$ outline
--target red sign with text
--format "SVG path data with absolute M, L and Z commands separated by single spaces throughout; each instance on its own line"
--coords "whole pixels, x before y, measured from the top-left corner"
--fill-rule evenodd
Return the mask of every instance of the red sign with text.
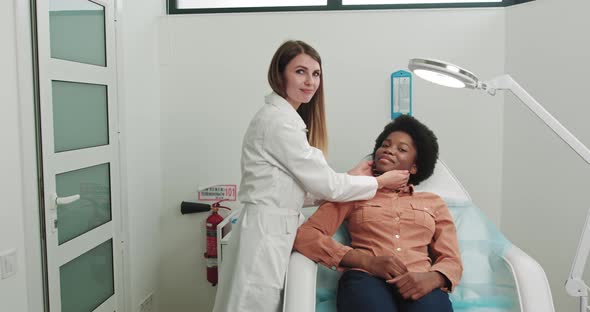
M 218 201 L 222 200 L 227 201 L 236 201 L 237 193 L 237 185 L 216 185 L 202 190 L 198 192 L 198 201 Z

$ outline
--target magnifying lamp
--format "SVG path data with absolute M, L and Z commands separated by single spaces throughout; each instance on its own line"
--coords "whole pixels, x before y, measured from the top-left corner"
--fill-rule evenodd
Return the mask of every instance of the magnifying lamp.
M 572 134 L 509 75 L 502 75 L 487 81 L 482 81 L 470 71 L 447 62 L 433 59 L 415 58 L 410 60 L 408 67 L 415 75 L 428 81 L 448 87 L 478 89 L 485 91 L 491 95 L 495 95 L 497 90 L 509 90 L 578 154 L 586 163 L 590 165 L 590 150 Z M 589 288 L 582 279 L 586 261 L 590 253 L 590 210 L 589 210 L 569 276 L 565 286 L 567 293 L 571 296 L 580 298 L 580 311 L 586 312 L 588 308 L 588 292 Z

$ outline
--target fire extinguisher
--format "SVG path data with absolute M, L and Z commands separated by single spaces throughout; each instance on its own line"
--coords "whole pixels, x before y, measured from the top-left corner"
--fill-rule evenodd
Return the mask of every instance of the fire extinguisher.
M 218 224 L 222 222 L 223 218 L 218 212 L 219 208 L 231 210 L 230 208 L 220 205 L 220 201 L 213 204 L 211 209 L 212 211 L 211 215 L 206 219 L 206 251 L 204 255 L 206 259 L 207 265 L 207 280 L 213 285 L 211 286 L 216 286 L 218 282 L 218 263 L 217 259 L 218 255 L 217 250 L 217 228 Z

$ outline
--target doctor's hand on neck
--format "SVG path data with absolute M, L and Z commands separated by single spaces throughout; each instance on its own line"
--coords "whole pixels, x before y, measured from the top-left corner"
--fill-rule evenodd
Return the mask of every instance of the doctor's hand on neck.
M 378 189 L 385 188 L 393 190 L 399 190 L 407 186 L 410 174 L 408 170 L 391 170 L 384 173 L 376 177 L 378 185 Z
M 403 189 L 407 187 L 408 180 L 410 175 L 408 170 L 393 170 L 383 173 L 376 177 L 378 185 L 378 189 L 385 188 L 390 189 L 395 191 Z M 353 168 L 347 172 L 349 175 L 362 176 L 370 176 L 374 175 L 373 160 L 367 161 L 362 161 Z
M 358 176 L 372 176 L 373 174 L 373 162 L 372 160 L 366 161 L 368 160 L 363 160 L 353 168 L 347 172 L 349 175 Z

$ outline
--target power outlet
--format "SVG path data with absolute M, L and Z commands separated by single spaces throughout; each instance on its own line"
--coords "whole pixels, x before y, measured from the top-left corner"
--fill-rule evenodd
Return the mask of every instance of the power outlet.
M 16 249 L 12 249 L 7 251 L 0 253 L 0 279 L 4 279 L 8 278 L 12 276 L 16 273 Z
M 140 305 L 140 309 L 139 312 L 152 312 L 154 311 L 153 306 L 153 293 L 150 293 L 142 302 Z

